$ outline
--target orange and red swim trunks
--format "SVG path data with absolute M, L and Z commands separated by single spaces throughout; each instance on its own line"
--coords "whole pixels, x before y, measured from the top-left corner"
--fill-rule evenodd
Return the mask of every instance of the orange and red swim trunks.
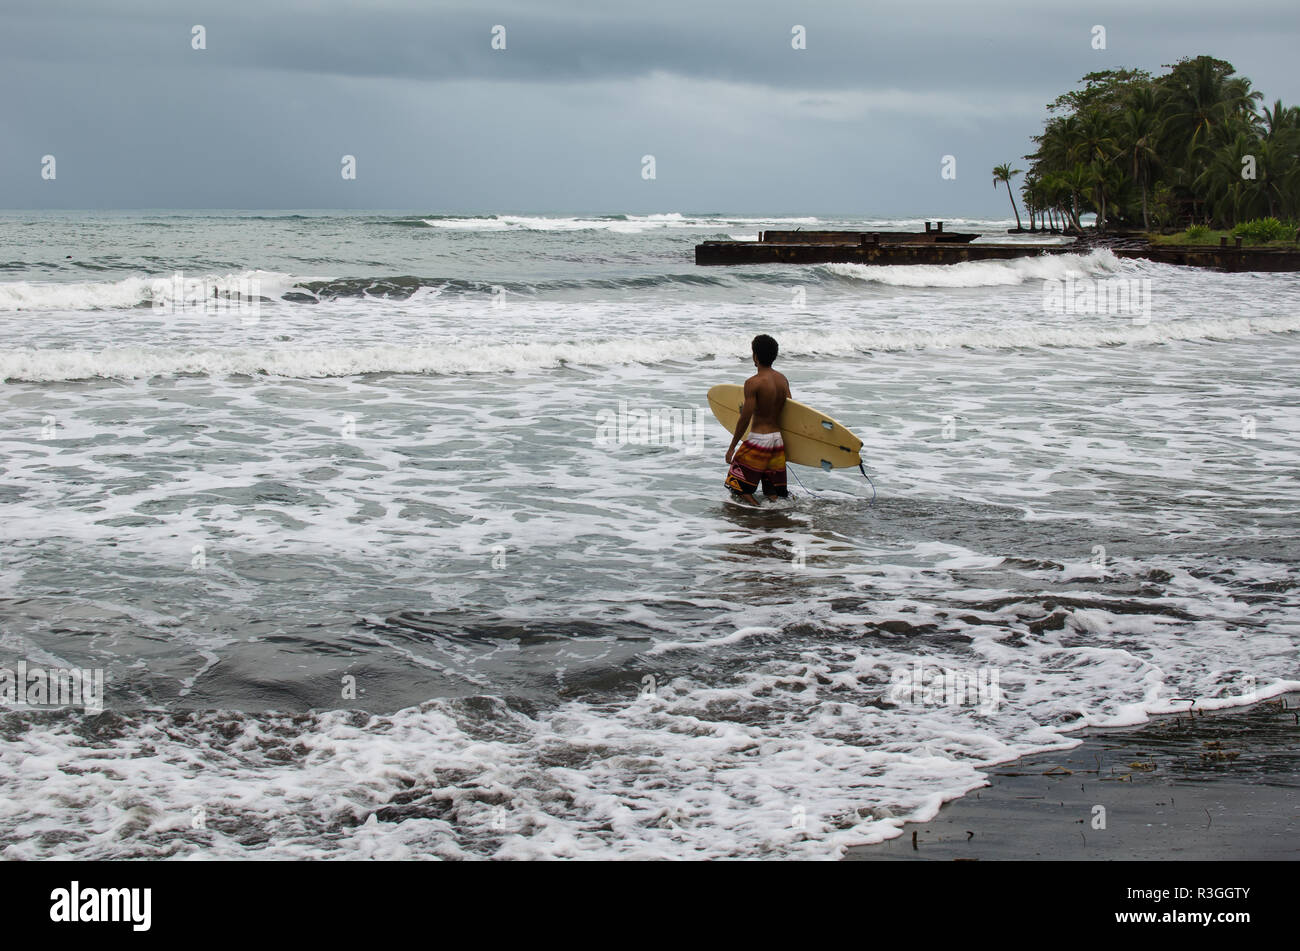
M 761 484 L 765 496 L 787 497 L 786 476 L 786 462 L 783 439 L 779 432 L 746 435 L 734 455 L 725 483 L 727 487 L 733 491 L 752 495 Z

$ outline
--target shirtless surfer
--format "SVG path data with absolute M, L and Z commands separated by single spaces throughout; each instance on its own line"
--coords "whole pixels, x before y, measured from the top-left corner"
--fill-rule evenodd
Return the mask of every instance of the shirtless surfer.
M 759 505 L 753 494 L 761 483 L 766 498 L 787 497 L 785 450 L 778 423 L 781 411 L 790 393 L 787 377 L 771 368 L 778 352 L 778 342 L 766 333 L 754 337 L 751 345 L 756 374 L 747 380 L 744 386 L 744 403 L 726 458 L 730 467 L 725 483 L 735 496 L 749 504 Z

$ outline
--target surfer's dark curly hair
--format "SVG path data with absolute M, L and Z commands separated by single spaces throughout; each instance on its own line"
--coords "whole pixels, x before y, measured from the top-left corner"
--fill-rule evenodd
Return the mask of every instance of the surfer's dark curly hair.
M 770 367 L 778 355 L 778 343 L 773 337 L 762 333 L 752 340 L 752 351 L 759 364 L 765 367 Z

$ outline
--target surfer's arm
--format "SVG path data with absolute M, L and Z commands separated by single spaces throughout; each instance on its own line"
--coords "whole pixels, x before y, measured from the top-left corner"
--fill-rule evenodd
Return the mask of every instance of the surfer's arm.
M 756 406 L 756 398 L 747 382 L 745 389 L 745 399 L 741 409 L 741 413 L 730 445 L 726 455 L 726 461 L 730 463 L 737 445 L 749 429 Z

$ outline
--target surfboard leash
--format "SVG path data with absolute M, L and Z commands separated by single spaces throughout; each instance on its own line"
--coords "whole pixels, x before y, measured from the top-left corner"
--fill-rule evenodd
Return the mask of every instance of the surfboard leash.
M 874 506 L 877 494 L 874 484 L 865 470 L 864 464 L 860 462 L 859 464 L 859 468 L 864 477 L 868 482 L 872 489 L 873 494 L 869 505 Z
M 802 490 L 814 495 L 820 495 L 816 491 L 808 489 L 802 482 L 794 468 L 787 467 L 789 472 L 794 475 Z
M 860 462 L 859 468 L 864 477 L 871 487 L 873 494 L 868 506 L 874 506 L 877 496 L 877 492 L 873 482 L 867 474 L 865 470 L 864 464 Z M 793 474 L 801 489 L 815 496 L 822 494 L 806 487 L 798 476 L 797 471 L 793 468 L 788 468 L 788 471 Z

